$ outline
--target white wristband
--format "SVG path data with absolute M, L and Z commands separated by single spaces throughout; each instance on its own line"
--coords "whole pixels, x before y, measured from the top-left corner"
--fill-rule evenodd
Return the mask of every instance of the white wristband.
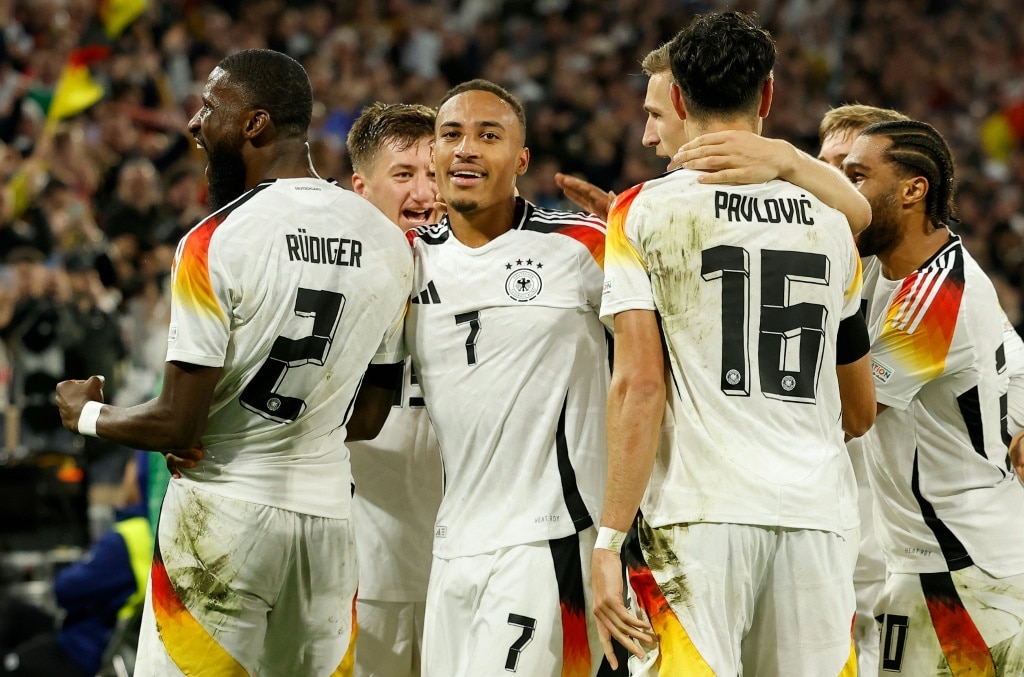
M 96 401 L 89 401 L 83 407 L 77 425 L 79 434 L 95 437 L 98 437 L 96 429 L 98 418 L 103 407 L 103 403 Z
M 626 532 L 615 530 L 611 528 L 603 526 L 599 528 L 595 544 L 595 549 L 604 549 L 619 553 L 626 536 Z

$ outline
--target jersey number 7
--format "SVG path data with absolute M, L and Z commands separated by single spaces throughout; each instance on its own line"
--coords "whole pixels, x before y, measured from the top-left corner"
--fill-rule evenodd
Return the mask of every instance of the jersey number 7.
M 323 366 L 328 355 L 345 305 L 345 295 L 336 292 L 298 288 L 293 312 L 299 317 L 314 317 L 312 335 L 297 339 L 280 336 L 276 337 L 269 355 L 253 378 L 241 393 L 239 401 L 243 407 L 267 419 L 283 423 L 290 423 L 300 416 L 307 404 L 301 398 L 283 395 L 278 391 L 289 369 L 312 363 L 316 365 Z

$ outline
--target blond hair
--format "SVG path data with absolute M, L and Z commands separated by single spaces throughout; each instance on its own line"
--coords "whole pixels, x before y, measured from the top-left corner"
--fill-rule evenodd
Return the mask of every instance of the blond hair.
M 671 42 L 667 42 L 647 54 L 641 62 L 641 65 L 644 75 L 651 76 L 663 73 L 671 69 L 670 51 L 669 50 Z
M 823 143 L 825 139 L 838 133 L 852 131 L 859 132 L 870 125 L 881 122 L 888 122 L 909 120 L 909 117 L 898 111 L 860 104 L 847 104 L 829 110 L 824 116 L 819 127 L 819 143 Z

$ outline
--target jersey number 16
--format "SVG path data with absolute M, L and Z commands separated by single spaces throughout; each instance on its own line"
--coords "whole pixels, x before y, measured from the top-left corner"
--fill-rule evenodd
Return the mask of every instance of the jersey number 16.
M 824 306 L 805 302 L 790 304 L 790 287 L 796 282 L 818 285 L 829 284 L 829 259 L 823 254 L 776 250 L 761 250 L 761 301 L 758 338 L 756 348 L 761 391 L 766 397 L 793 402 L 814 403 L 817 383 L 823 356 L 824 335 L 828 311 Z M 705 281 L 721 280 L 722 307 L 721 390 L 728 396 L 750 396 L 749 378 L 750 253 L 742 247 L 721 245 L 702 251 L 701 275 Z

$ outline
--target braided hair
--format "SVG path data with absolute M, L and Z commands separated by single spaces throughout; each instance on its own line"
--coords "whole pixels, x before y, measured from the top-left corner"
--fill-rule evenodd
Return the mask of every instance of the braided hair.
M 923 122 L 911 120 L 900 120 L 873 124 L 862 130 L 861 135 L 885 136 L 893 144 L 885 151 L 886 159 L 902 168 L 903 176 L 923 176 L 929 184 L 926 200 L 927 215 L 935 226 L 947 226 L 952 218 L 954 186 L 954 163 L 951 151 L 944 137 L 932 126 Z

